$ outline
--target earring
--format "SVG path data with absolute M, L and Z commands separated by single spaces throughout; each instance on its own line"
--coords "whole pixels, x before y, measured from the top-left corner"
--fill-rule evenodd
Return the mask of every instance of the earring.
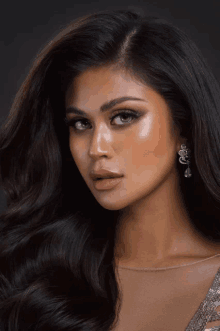
M 192 175 L 190 167 L 189 169 L 191 154 L 191 152 L 189 148 L 188 147 L 187 149 L 185 144 L 182 144 L 181 147 L 180 151 L 178 151 L 179 156 L 180 154 L 179 162 L 182 164 L 187 164 L 188 166 L 188 168 L 185 170 L 184 175 L 186 178 L 190 178 Z

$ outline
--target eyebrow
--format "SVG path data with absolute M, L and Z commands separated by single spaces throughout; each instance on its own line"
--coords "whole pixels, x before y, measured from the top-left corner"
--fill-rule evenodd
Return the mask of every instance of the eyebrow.
M 146 100 L 134 97 L 126 96 L 124 97 L 122 97 L 111 100 L 105 103 L 100 107 L 100 111 L 103 112 L 104 112 L 112 108 L 116 105 L 125 101 L 130 100 L 142 101 L 147 102 Z M 66 110 L 66 114 L 71 113 L 73 113 L 79 115 L 87 115 L 86 112 L 85 112 L 74 106 L 68 106 Z

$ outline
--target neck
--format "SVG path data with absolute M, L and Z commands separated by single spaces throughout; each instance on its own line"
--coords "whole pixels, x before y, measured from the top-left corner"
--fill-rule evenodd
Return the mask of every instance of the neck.
M 121 211 L 119 218 L 116 239 L 116 259 L 125 263 L 132 263 L 136 265 L 153 265 L 174 258 L 186 256 L 209 256 L 214 253 L 212 249 L 207 250 L 207 246 L 202 239 L 195 231 L 185 208 L 178 181 L 178 177 L 171 173 L 169 178 L 158 188 L 151 194 L 127 207 Z

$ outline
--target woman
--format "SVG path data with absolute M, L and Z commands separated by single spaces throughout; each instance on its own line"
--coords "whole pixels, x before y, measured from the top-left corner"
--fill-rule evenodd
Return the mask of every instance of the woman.
M 7 210 L 1 215 L 0 260 L 1 269 L 0 294 L 0 312 L 1 330 L 19 331 L 114 330 L 120 331 L 161 330 L 220 330 L 220 319 L 217 313 L 218 309 L 220 277 L 220 88 L 197 47 L 183 32 L 160 18 L 144 16 L 129 10 L 115 10 L 88 15 L 74 21 L 49 42 L 37 56 L 29 73 L 17 94 L 7 119 L 0 132 L 0 153 L 1 184 L 7 199 Z

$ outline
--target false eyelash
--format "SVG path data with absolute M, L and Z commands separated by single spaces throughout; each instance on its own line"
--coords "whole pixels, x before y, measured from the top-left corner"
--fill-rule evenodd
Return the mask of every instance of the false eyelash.
M 112 121 L 115 117 L 117 117 L 121 115 L 127 115 L 129 116 L 134 118 L 132 119 L 135 119 L 141 116 L 139 112 L 135 111 L 120 111 L 109 119 Z M 84 130 L 80 130 L 75 128 L 74 126 L 76 122 L 86 120 L 87 122 L 87 119 L 83 118 L 76 118 L 78 117 L 68 120 L 65 116 L 64 120 L 65 124 L 69 127 L 71 126 L 77 131 L 86 131 Z M 123 127 L 125 125 L 131 123 L 129 122 L 124 124 L 115 126 L 121 127 L 119 126 Z

